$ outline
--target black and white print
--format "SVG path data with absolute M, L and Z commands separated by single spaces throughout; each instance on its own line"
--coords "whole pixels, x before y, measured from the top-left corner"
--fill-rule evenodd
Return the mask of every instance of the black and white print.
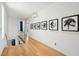
M 58 28 L 58 19 L 51 19 L 53 20 L 49 20 L 49 30 L 56 30 L 57 32 Z
M 42 21 L 41 24 L 41 30 L 47 30 L 47 21 Z
M 33 23 L 33 30 L 36 30 L 36 23 Z
M 30 24 L 30 29 L 33 29 L 33 24 Z
M 78 31 L 79 25 L 78 26 L 79 23 L 78 18 L 79 20 L 79 16 L 77 15 L 72 15 L 74 16 L 63 17 L 62 20 L 62 30 L 69 31 Z
M 40 30 L 40 22 L 37 22 L 36 25 L 36 29 L 39 30 Z

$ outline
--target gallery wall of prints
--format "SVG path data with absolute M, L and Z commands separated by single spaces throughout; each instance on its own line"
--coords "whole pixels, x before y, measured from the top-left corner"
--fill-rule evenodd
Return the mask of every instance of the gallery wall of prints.
M 61 22 L 60 22 L 62 26 L 61 30 L 62 29 L 61 31 L 79 31 L 79 15 L 70 15 L 72 16 L 61 17 Z M 47 30 L 58 31 L 59 26 L 58 28 L 59 23 L 58 20 L 60 19 L 52 19 L 48 21 L 43 21 L 30 24 L 30 29 L 33 30 Z
M 33 30 L 56 30 L 57 32 L 58 28 L 58 19 L 52 19 L 48 21 L 43 21 L 35 23 L 30 24 L 30 29 Z

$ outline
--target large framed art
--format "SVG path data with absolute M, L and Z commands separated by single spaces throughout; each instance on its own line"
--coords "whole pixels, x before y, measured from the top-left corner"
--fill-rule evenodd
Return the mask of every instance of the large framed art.
M 64 17 L 62 19 L 62 31 L 79 31 L 79 15 L 74 15 L 70 16 Z

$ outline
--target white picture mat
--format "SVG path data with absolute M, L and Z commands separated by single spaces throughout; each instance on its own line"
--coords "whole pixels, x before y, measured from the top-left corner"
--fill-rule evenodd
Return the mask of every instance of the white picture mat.
M 51 20 L 49 25 L 50 25 L 49 27 L 50 27 L 50 29 L 52 29 L 52 30 L 54 29 L 57 30 L 58 24 L 57 20 Z M 55 27 L 51 28 L 51 25 L 50 25 L 52 21 L 54 23 Z
M 72 17 L 64 18 L 63 21 L 63 30 L 74 30 L 78 30 L 78 16 L 74 16 Z M 72 26 L 69 27 L 69 29 L 68 28 L 67 26 L 64 26 L 64 21 L 70 18 L 71 18 L 75 20 L 76 22 L 74 27 Z

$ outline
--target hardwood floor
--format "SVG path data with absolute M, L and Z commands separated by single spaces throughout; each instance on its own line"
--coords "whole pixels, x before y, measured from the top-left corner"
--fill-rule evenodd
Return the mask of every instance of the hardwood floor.
M 38 41 L 30 37 L 28 37 L 28 41 L 26 38 L 26 43 L 24 44 L 13 46 L 8 47 L 4 48 L 3 53 L 2 51 L 2 56 L 66 56 L 64 54 L 54 49 L 49 47 Z

